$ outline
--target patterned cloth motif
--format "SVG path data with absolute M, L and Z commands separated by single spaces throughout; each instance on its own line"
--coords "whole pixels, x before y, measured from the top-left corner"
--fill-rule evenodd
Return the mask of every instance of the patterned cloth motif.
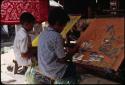
M 18 24 L 19 22 L 19 16 L 24 12 L 28 12 L 32 13 L 35 17 L 37 22 L 40 23 L 43 21 L 47 20 L 48 14 L 48 4 L 49 4 L 48 0 L 3 0 L 1 6 L 1 23 L 6 24 Z

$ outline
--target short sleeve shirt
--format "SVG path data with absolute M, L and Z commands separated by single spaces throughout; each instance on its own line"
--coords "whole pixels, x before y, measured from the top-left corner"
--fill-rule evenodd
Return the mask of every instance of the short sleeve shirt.
M 30 44 L 31 43 L 29 39 L 30 39 L 28 36 L 28 35 L 25 29 L 21 27 L 19 27 L 21 28 L 17 31 L 14 42 L 14 50 L 15 58 L 19 66 L 26 66 L 31 64 L 31 60 L 30 59 L 26 59 L 22 57 L 21 58 L 21 53 L 24 53 L 28 51 L 28 47 Z
M 63 40 L 60 34 L 57 32 L 52 28 L 49 27 L 47 28 L 42 32 L 41 31 L 39 40 L 38 49 L 38 64 L 40 69 L 44 75 L 54 79 L 62 78 L 64 74 L 67 67 L 67 66 L 68 65 L 64 64 L 57 62 L 57 59 L 60 58 L 64 58 L 65 56 L 64 48 L 63 44 Z

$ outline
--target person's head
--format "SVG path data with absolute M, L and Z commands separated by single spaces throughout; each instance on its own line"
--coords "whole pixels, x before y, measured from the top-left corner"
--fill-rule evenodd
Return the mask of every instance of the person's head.
M 51 10 L 50 11 L 48 17 L 48 21 L 49 25 L 53 27 L 56 31 L 60 33 L 63 29 L 66 24 L 70 19 L 67 13 L 60 7 L 56 7 Z
M 33 28 L 34 23 L 35 25 L 35 18 L 32 14 L 28 12 L 25 12 L 21 14 L 20 18 L 20 22 L 26 31 L 31 31 Z

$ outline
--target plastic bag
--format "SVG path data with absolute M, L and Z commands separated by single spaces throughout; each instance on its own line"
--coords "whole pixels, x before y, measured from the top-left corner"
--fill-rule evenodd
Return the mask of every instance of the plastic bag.
M 26 80 L 28 84 L 36 84 L 35 79 L 35 68 L 31 66 L 29 67 L 28 68 L 25 74 Z
M 34 58 L 36 57 L 32 57 L 31 59 L 32 63 L 32 65 L 28 67 L 28 68 L 25 74 L 25 77 L 28 84 L 37 84 L 37 82 L 35 78 L 36 72 L 36 70 L 35 70 L 38 65 L 38 63 L 36 59 Z

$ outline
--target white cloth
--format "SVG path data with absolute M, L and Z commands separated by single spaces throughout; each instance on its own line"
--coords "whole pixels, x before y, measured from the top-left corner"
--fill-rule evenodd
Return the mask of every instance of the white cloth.
M 14 42 L 14 50 L 15 58 L 19 66 L 27 66 L 31 64 L 31 60 L 30 59 L 26 59 L 22 57 L 21 58 L 21 53 L 24 53 L 28 51 L 28 46 L 30 42 L 29 41 L 28 35 L 25 29 L 21 27 L 19 27 L 21 28 L 17 31 Z
M 47 76 L 53 79 L 55 79 L 62 78 L 66 70 L 67 66 L 68 65 L 57 62 L 58 57 L 59 58 L 61 58 L 65 57 L 64 47 L 63 44 L 63 40 L 60 34 L 53 29 L 49 27 L 47 28 L 43 31 L 40 34 L 38 46 L 38 64 L 41 71 L 43 75 Z
M 22 27 L 19 23 L 18 25 L 15 25 L 15 33 L 17 33 L 17 31 Z
M 8 35 L 8 25 L 3 25 L 3 28 Z

